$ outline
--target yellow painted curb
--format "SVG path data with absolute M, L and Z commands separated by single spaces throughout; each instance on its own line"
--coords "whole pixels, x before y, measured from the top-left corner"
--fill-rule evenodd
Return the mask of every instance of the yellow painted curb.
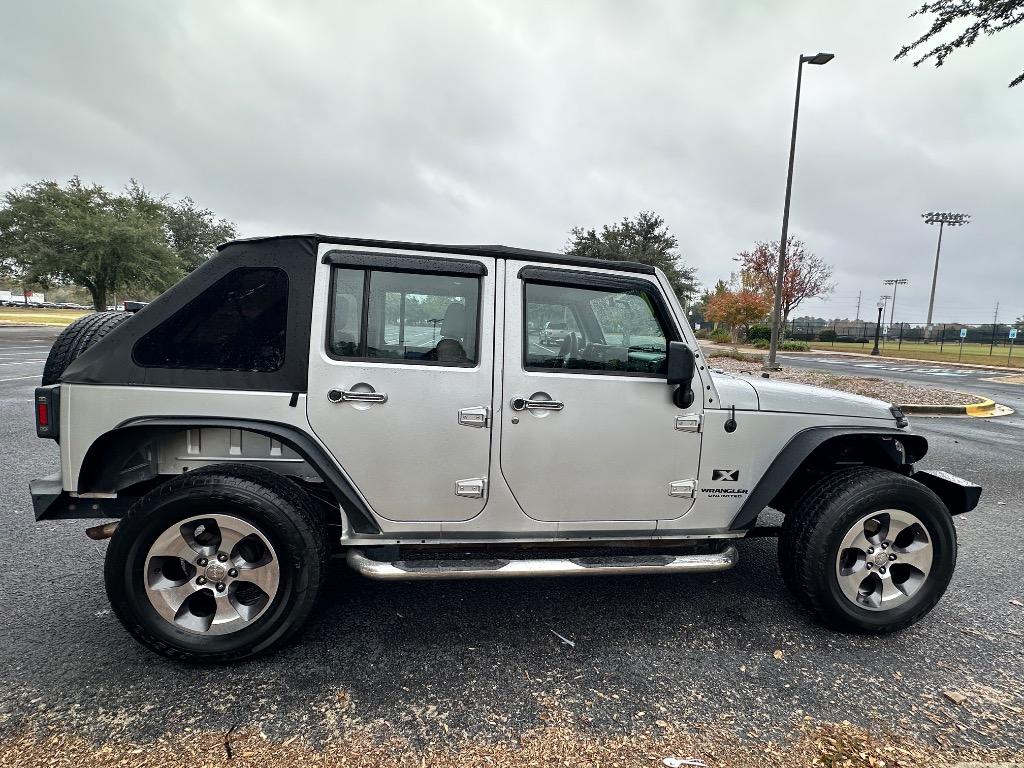
M 994 401 L 986 398 L 983 402 L 965 406 L 965 413 L 968 415 L 986 415 L 994 409 L 996 405 Z

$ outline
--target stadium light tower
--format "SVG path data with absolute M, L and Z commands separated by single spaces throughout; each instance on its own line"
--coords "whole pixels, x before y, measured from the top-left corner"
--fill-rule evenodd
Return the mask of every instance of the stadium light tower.
M 939 231 L 929 303 L 926 324 L 926 333 L 930 336 L 932 325 L 933 310 L 943 230 L 945 225 L 954 226 L 961 226 L 969 224 L 970 214 L 947 212 L 929 212 L 921 215 L 927 225 L 939 224 Z
M 890 279 L 882 281 L 884 285 L 893 285 L 892 303 L 890 313 L 890 326 L 892 326 L 893 322 L 896 299 L 896 294 L 898 286 L 908 284 L 908 279 L 899 278 L 901 279 Z
M 767 370 L 780 370 L 776 358 L 778 343 L 781 333 L 782 297 L 785 275 L 785 268 L 793 174 L 803 65 L 807 63 L 815 65 L 825 65 L 834 58 L 834 54 L 821 52 L 811 55 L 800 55 L 798 62 L 798 72 L 791 138 L 781 238 L 779 250 L 769 355 L 763 367 Z

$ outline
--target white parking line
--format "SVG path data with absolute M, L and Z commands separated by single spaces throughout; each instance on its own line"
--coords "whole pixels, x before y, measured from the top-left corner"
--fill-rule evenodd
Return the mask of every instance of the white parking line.
M 22 360 L 7 362 L 0 362 L 0 366 L 19 365 L 28 363 L 32 363 L 45 362 L 45 359 L 30 359 L 26 360 Z
M 38 379 L 40 376 L 40 374 L 36 374 L 34 375 L 17 377 L 0 379 L 0 383 L 5 382 L 27 379 Z
M 941 377 L 969 377 L 977 374 L 977 370 L 937 366 L 889 364 L 878 362 L 859 362 L 845 359 L 825 358 L 803 358 L 806 360 L 831 365 L 887 371 L 899 373 L 910 373 Z M 789 360 L 795 360 L 802 359 L 790 356 L 779 356 Z

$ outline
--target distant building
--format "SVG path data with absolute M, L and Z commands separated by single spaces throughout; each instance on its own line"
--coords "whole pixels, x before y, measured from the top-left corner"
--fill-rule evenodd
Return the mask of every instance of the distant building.
M 0 301 L 11 301 L 19 303 L 25 303 L 25 296 L 20 293 L 15 294 L 10 290 L 4 290 L 0 289 Z M 39 304 L 45 302 L 45 294 L 37 292 L 30 292 L 28 299 L 28 304 Z

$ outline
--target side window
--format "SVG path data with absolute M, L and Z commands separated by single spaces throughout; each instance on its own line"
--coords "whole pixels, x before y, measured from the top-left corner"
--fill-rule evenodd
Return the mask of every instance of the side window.
M 332 301 L 328 350 L 333 357 L 471 366 L 478 361 L 478 342 L 480 279 L 475 276 L 416 273 L 334 267 L 332 279 Z
M 340 357 L 359 356 L 362 324 L 362 307 L 366 273 L 362 270 L 335 268 L 333 272 L 331 296 L 331 308 L 330 333 L 328 341 L 328 348 L 332 355 Z
M 648 293 L 641 289 L 616 290 L 561 286 L 526 282 L 525 288 L 525 332 L 524 367 L 529 370 L 561 369 L 641 375 L 664 375 L 666 367 L 666 331 Z
M 277 370 L 284 364 L 288 305 L 288 279 L 285 271 L 274 268 L 240 268 L 230 272 L 139 340 L 133 350 L 134 360 L 139 366 L 186 369 L 272 372 Z

